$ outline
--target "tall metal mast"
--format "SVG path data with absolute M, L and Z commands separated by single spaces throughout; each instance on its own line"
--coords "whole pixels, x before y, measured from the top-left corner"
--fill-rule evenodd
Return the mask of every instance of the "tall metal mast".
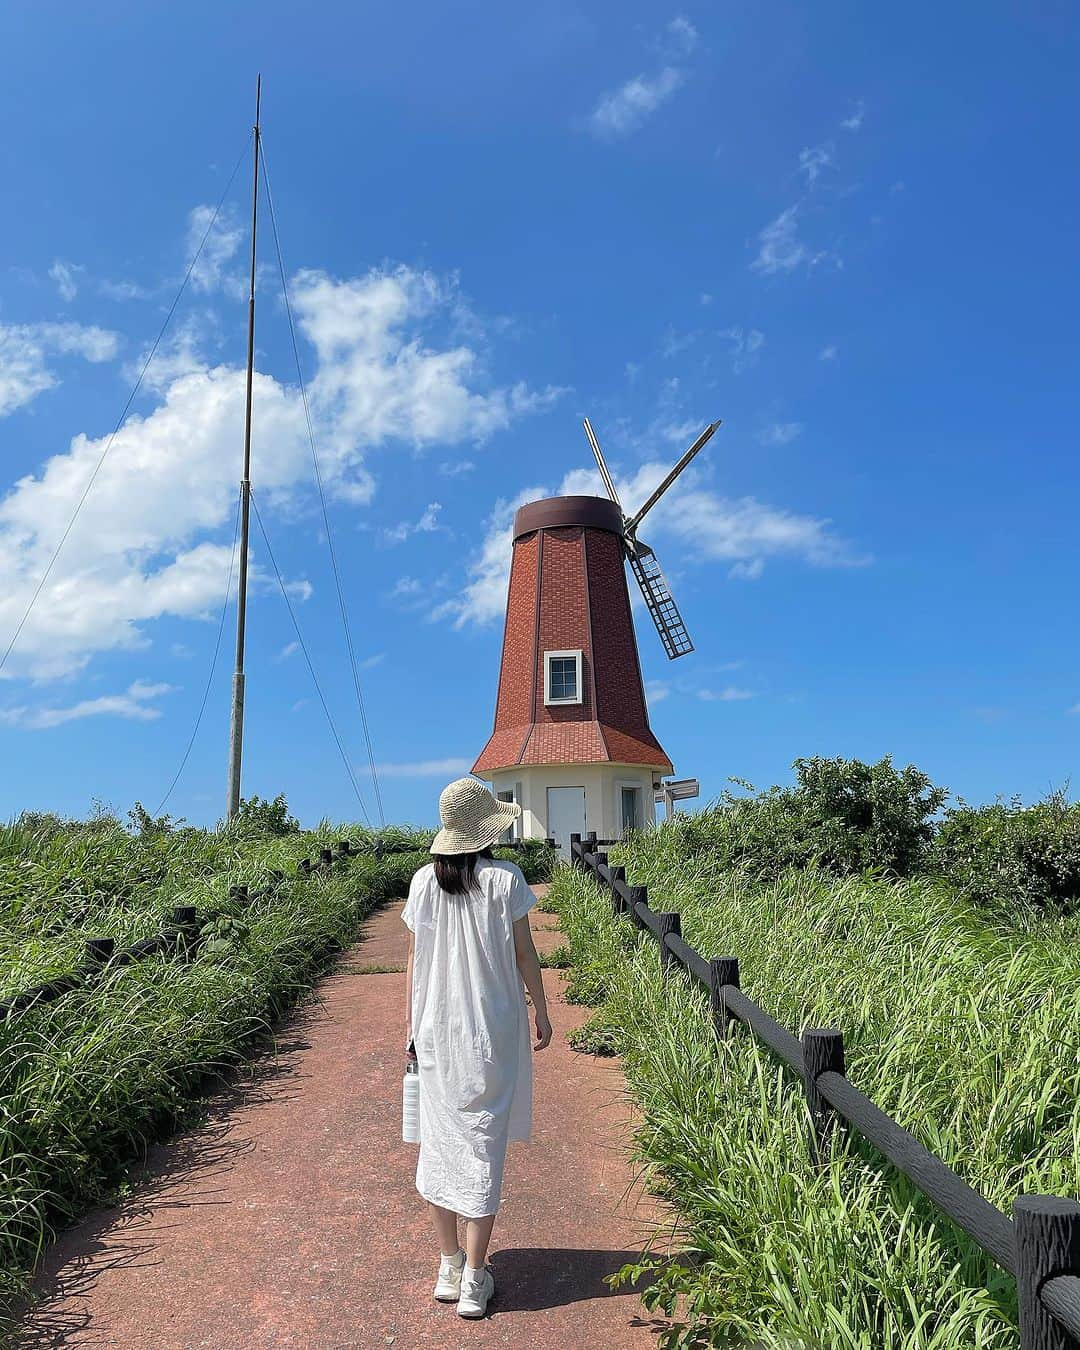
M 253 181 L 250 272 L 243 477 L 241 481 L 241 513 L 236 658 L 232 689 L 232 707 L 229 754 L 227 820 L 231 822 L 238 814 L 241 796 L 241 775 L 245 681 L 244 664 L 249 537 L 251 445 L 256 269 L 256 234 L 259 179 L 261 79 L 260 74 L 257 79 L 256 116 L 253 131 Z

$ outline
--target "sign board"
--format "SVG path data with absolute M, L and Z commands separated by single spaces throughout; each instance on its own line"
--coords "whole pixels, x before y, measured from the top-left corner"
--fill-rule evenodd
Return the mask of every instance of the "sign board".
M 678 800 L 696 798 L 700 791 L 700 784 L 698 779 L 684 779 L 663 781 L 660 788 L 654 795 L 654 801 L 663 802 L 669 817 L 675 810 L 674 803 Z

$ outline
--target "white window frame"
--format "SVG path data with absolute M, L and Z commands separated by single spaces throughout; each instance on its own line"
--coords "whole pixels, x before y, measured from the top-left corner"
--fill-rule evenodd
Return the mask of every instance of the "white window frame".
M 511 784 L 495 788 L 494 794 L 499 801 L 511 801 L 518 805 L 522 805 L 522 784 L 519 780 Z M 524 838 L 524 813 L 510 824 L 498 842 L 507 843 L 518 841 Z
M 582 676 L 583 654 L 582 650 L 557 650 L 544 652 L 544 697 L 545 705 L 553 706 L 568 705 L 580 705 L 583 701 L 583 680 Z M 551 660 L 560 658 L 565 659 L 573 658 L 576 663 L 576 679 L 577 695 L 571 698 L 552 698 L 551 693 Z
M 644 831 L 647 824 L 644 795 L 647 785 L 640 780 L 616 780 L 615 786 L 614 819 L 620 838 L 625 830 L 622 821 L 622 790 L 631 788 L 637 792 L 637 803 L 640 820 L 639 830 Z

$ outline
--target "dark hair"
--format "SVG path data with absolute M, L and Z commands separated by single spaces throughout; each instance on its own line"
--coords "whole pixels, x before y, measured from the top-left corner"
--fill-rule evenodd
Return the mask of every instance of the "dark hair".
M 440 888 L 445 892 L 453 895 L 466 894 L 476 888 L 476 866 L 481 859 L 491 859 L 492 855 L 490 847 L 479 851 L 453 855 L 443 854 L 434 855 L 435 878 Z

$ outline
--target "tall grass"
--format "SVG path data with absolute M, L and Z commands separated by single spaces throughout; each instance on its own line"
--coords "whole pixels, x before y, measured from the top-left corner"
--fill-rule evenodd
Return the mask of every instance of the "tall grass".
M 805 1109 L 796 1082 L 743 1031 L 717 1045 L 702 992 L 681 973 L 662 987 L 655 944 L 610 915 L 610 903 L 591 883 L 564 869 L 551 895 L 571 938 L 572 996 L 599 1006 L 596 1019 L 624 1058 L 628 1087 L 643 1108 L 634 1153 L 650 1184 L 671 1202 L 689 1259 L 658 1259 L 658 1277 L 649 1298 L 679 1322 L 667 1343 L 682 1346 L 741 1344 L 794 1347 L 1016 1347 L 1015 1289 L 1011 1280 L 868 1147 L 856 1141 L 818 1174 L 806 1162 Z M 723 868 L 706 850 L 686 859 L 676 829 L 638 838 L 617 854 L 633 883 L 649 885 L 652 907 L 680 911 L 683 936 L 704 955 L 738 955 L 744 990 L 783 1024 L 838 1026 L 844 1033 L 850 1078 L 993 1202 L 1007 1209 L 1018 1191 L 1076 1194 L 1080 1111 L 1080 950 L 1076 920 L 990 924 L 943 883 L 926 880 L 895 883 L 869 875 L 841 880 L 816 871 L 788 872 L 772 882 Z
M 152 958 L 108 972 L 95 986 L 0 1022 L 0 1306 L 25 1292 L 27 1275 L 56 1229 L 110 1195 L 133 1157 L 182 1120 L 209 1075 L 240 1056 L 253 1037 L 269 1030 L 278 1016 L 305 993 L 336 950 L 355 935 L 360 921 L 380 900 L 403 893 L 423 854 L 401 854 L 379 861 L 367 856 L 305 880 L 294 873 L 299 857 L 315 855 L 330 833 L 289 836 L 260 843 L 180 838 L 163 845 L 159 876 L 148 879 L 138 842 L 127 837 L 127 849 L 107 832 L 91 858 L 109 880 L 92 915 L 93 930 L 125 937 L 158 928 L 165 902 L 225 905 L 228 884 L 246 880 L 254 884 L 273 867 L 285 871 L 288 879 L 273 893 L 236 910 L 235 939 L 193 959 Z M 29 891 L 6 926 L 8 934 L 33 932 L 46 905 L 54 875 L 75 869 L 71 854 L 53 839 L 56 850 L 26 869 Z M 62 961 L 87 933 L 57 934 L 42 967 Z M 133 871 L 150 884 L 140 909 L 130 893 L 117 897 L 117 877 L 126 885 Z M 13 964 L 21 987 L 36 966 L 25 955 Z M 24 858 L 22 842 L 6 860 Z

